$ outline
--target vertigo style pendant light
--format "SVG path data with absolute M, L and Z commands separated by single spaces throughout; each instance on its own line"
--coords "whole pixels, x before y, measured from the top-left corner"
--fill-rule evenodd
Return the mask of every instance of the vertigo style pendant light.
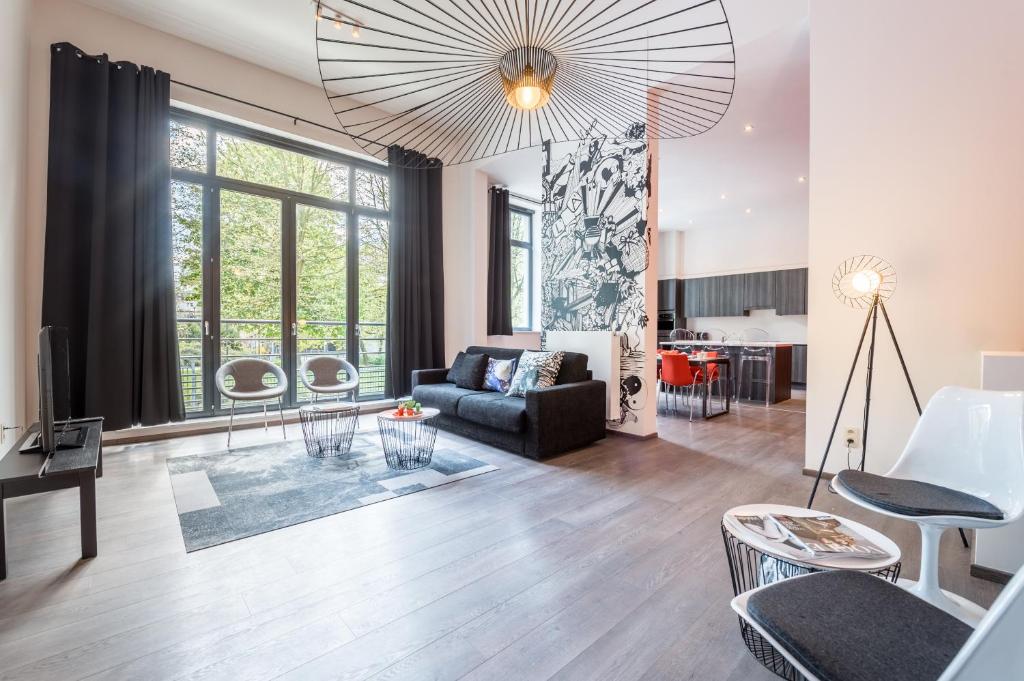
M 335 4 L 315 0 L 316 15 L 332 21 L 315 21 L 317 57 L 324 91 L 340 124 L 367 153 L 384 161 L 389 145 L 399 145 L 454 165 L 550 142 L 578 141 L 588 135 L 615 136 L 642 122 L 649 138 L 672 139 L 698 135 L 716 126 L 729 108 L 735 83 L 735 61 L 731 29 L 721 0 L 346 0 Z

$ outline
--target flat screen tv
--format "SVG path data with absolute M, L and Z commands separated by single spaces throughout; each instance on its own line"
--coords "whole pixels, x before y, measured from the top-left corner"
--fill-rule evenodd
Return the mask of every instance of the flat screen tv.
M 38 338 L 38 383 L 40 404 L 39 431 L 37 438 L 30 439 L 21 451 L 50 454 L 60 449 L 80 447 L 85 431 L 69 427 L 71 423 L 70 404 L 70 365 L 68 331 L 64 327 L 46 326 L 40 330 Z

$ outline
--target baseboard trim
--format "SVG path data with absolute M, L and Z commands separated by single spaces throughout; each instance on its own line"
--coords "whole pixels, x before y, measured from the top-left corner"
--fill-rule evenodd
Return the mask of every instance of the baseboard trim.
M 972 563 L 970 567 L 970 576 L 978 578 L 1004 585 L 1008 583 L 1013 576 L 1012 574 L 996 569 L 978 565 Z
M 817 476 L 817 469 L 802 468 L 802 473 L 804 476 L 813 477 Z M 834 478 L 835 474 L 826 472 L 822 472 L 822 480 L 830 480 Z
M 645 435 L 641 435 L 608 429 L 605 431 L 609 435 L 613 435 L 634 440 L 643 440 L 656 439 L 658 436 L 657 432 Z

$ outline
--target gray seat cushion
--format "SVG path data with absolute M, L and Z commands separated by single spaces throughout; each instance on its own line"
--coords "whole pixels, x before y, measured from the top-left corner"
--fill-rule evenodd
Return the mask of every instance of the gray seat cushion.
M 752 620 L 758 623 L 789 653 L 823 681 L 933 681 L 938 678 L 973 632 L 972 628 L 954 617 L 882 579 L 857 571 L 837 571 L 814 574 L 777 583 L 751 596 L 748 602 L 748 612 Z
M 526 421 L 526 407 L 524 398 L 508 397 L 500 393 L 489 392 L 482 394 L 476 394 L 464 397 L 458 403 L 457 415 L 466 421 L 508 432 L 519 433 L 525 429 Z
M 432 384 L 418 385 L 412 392 L 413 399 L 419 402 L 424 406 L 438 408 L 442 414 L 457 416 L 457 407 L 463 397 L 481 394 L 481 391 L 468 390 L 449 383 Z
M 924 482 L 882 476 L 851 469 L 839 472 L 837 478 L 851 493 L 868 503 L 890 512 L 908 516 L 931 516 L 936 515 L 961 516 L 995 520 L 1002 520 L 1005 516 L 999 508 L 980 498 L 963 492 Z

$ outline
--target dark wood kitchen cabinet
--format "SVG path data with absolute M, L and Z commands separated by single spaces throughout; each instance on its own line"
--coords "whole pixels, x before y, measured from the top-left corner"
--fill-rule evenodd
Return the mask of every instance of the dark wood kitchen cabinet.
M 792 355 L 792 383 L 805 385 L 807 381 L 807 350 L 808 346 L 804 344 L 794 344 Z
M 704 294 L 705 294 L 707 278 L 683 279 L 683 317 L 689 319 L 697 317 L 705 317 L 710 315 L 703 314 L 706 308 Z
M 808 315 L 808 268 L 799 269 L 781 270 L 775 272 L 776 280 L 776 294 L 775 309 L 777 315 Z
M 772 271 L 743 274 L 743 310 L 762 309 L 772 309 L 776 307 L 776 272 Z

